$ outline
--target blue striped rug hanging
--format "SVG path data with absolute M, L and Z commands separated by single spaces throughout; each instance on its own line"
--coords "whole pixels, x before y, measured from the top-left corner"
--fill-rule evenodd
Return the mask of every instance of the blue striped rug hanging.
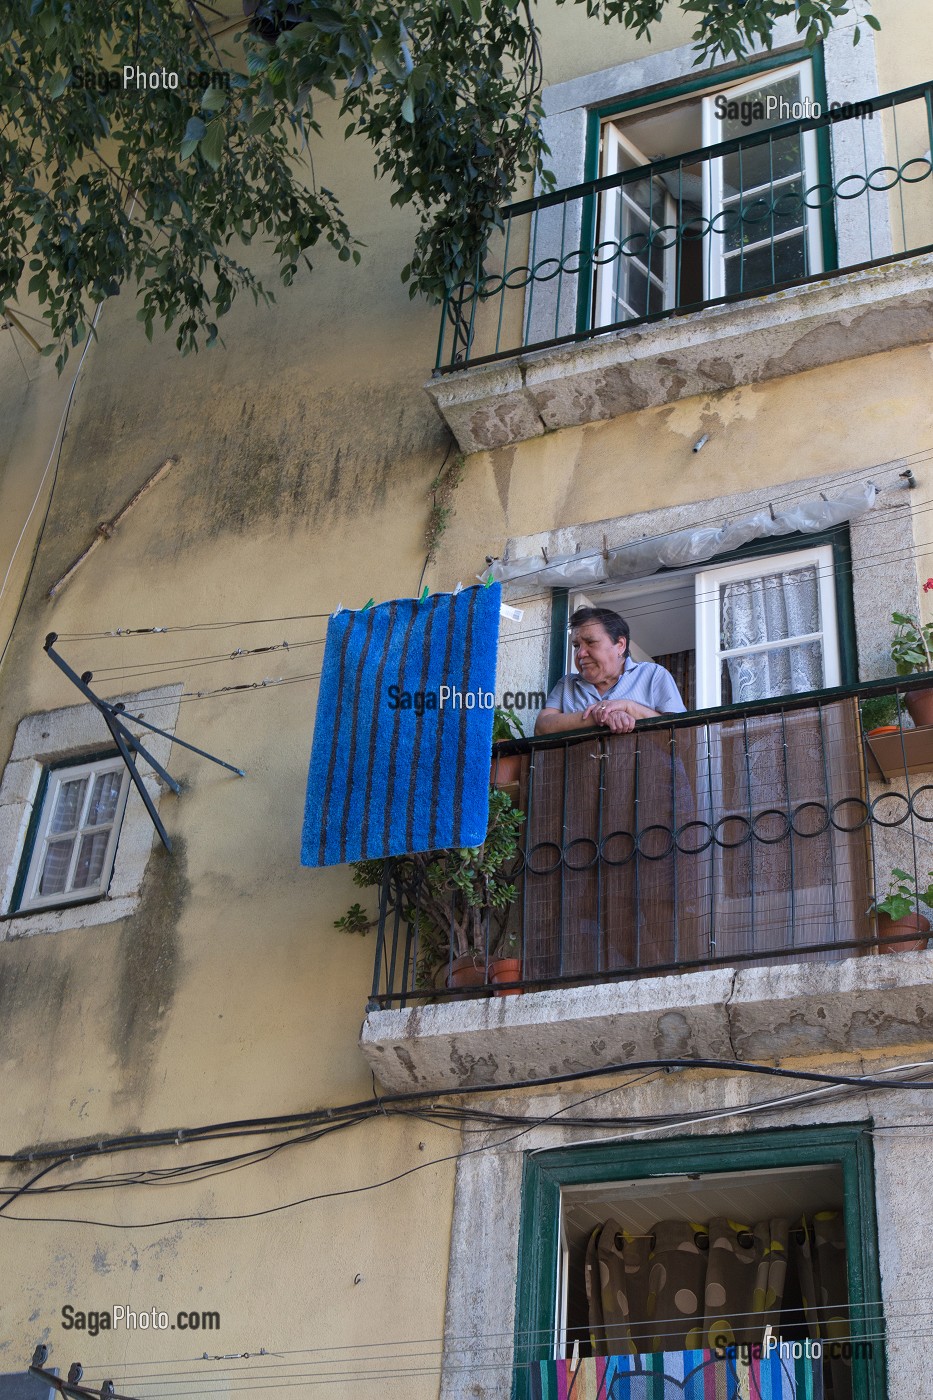
M 313 867 L 482 843 L 488 824 L 489 778 L 501 587 L 494 584 L 426 598 L 395 600 L 358 612 L 340 610 L 328 623 L 307 788 L 300 863 Z

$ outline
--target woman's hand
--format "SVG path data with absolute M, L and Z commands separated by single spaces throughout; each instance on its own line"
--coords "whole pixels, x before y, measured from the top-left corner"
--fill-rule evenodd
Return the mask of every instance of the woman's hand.
M 636 720 L 644 714 L 645 707 L 635 706 L 633 702 L 622 700 L 610 700 L 599 702 L 590 706 L 584 711 L 583 718 L 593 725 L 607 727 L 611 732 L 620 733 L 630 732 L 635 726 Z M 639 714 L 633 713 L 637 709 Z

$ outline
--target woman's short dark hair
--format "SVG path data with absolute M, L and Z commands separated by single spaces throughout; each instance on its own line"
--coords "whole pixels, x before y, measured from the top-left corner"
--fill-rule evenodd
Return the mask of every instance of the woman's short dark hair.
M 612 609 L 595 607 L 583 607 L 577 609 L 569 619 L 569 626 L 571 630 L 589 623 L 599 623 L 605 630 L 611 641 L 616 642 L 624 639 L 627 651 L 630 639 L 630 629 L 624 618 Z

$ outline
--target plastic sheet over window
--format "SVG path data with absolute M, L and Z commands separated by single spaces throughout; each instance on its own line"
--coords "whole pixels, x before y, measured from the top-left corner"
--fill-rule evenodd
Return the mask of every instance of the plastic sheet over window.
M 755 540 L 794 534 L 815 534 L 860 517 L 872 507 L 878 490 L 872 482 L 865 482 L 827 497 L 819 496 L 776 511 L 766 507 L 722 525 L 680 531 L 636 541 L 597 552 L 558 556 L 550 559 L 529 557 L 494 561 L 490 567 L 494 580 L 504 582 L 525 582 L 534 587 L 584 587 L 611 581 L 627 581 L 652 575 L 662 569 L 685 568 L 734 551 Z

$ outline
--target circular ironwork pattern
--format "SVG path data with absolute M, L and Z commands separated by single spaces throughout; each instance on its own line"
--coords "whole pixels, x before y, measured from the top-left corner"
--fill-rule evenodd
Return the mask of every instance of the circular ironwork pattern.
M 634 836 L 629 831 L 614 831 L 605 836 L 601 843 L 600 856 L 603 862 L 611 867 L 620 867 L 631 861 L 636 853 L 636 844 Z M 620 858 L 613 858 L 606 852 L 610 843 L 622 839 L 629 842 L 629 851 Z
M 768 808 L 756 814 L 752 822 L 752 833 L 755 839 L 762 844 L 776 844 L 787 838 L 792 828 L 792 819 L 784 809 L 774 808 Z M 783 825 L 783 829 L 775 836 L 765 836 L 759 829 L 759 824 L 770 818 L 777 818 Z
M 715 824 L 713 828 L 713 840 L 723 849 L 734 849 L 750 841 L 753 833 L 752 824 L 747 817 L 735 814 L 722 817 Z M 745 834 L 733 841 L 729 841 L 717 834 L 720 828 L 724 828 L 728 823 L 738 823 L 745 827 Z
M 671 828 L 663 824 L 653 824 L 645 827 L 638 834 L 636 845 L 639 854 L 645 859 L 654 861 L 666 858 L 674 848 L 675 836 Z M 667 839 L 664 849 L 652 854 L 645 847 L 645 839 L 650 833 L 663 832 Z
M 581 837 L 573 840 L 563 849 L 563 860 L 569 870 L 586 870 L 592 868 L 600 859 L 600 845 L 590 837 Z M 581 864 L 575 863 L 570 859 L 570 853 L 574 847 L 587 846 L 592 847 L 592 857 Z
M 903 825 L 908 819 L 910 815 L 910 805 L 907 797 L 903 794 L 892 792 L 886 792 L 873 799 L 870 805 L 872 821 L 884 828 L 891 828 Z M 904 809 L 902 815 L 890 820 L 885 820 L 879 816 L 877 810 L 879 805 L 884 802 L 903 803 Z
M 770 199 L 760 196 L 709 217 L 694 213 L 680 223 L 659 225 L 648 232 L 633 233 L 623 240 L 604 240 L 589 248 L 578 248 L 560 256 L 551 254 L 532 264 L 517 264 L 504 273 L 489 273 L 466 279 L 454 290 L 459 303 L 488 300 L 506 291 L 524 290 L 532 283 L 546 283 L 562 275 L 577 276 L 625 257 L 644 259 L 651 249 L 666 250 L 681 242 L 701 240 L 712 234 L 723 238 L 737 234 L 744 227 L 755 227 L 778 218 L 799 218 L 805 210 L 829 209 L 837 200 L 847 201 L 889 191 L 900 183 L 919 183 L 933 175 L 933 161 L 924 156 L 915 156 L 898 165 L 882 165 L 865 174 L 855 173 L 844 176 L 834 184 L 820 181 L 803 190 L 783 190 Z
M 526 865 L 529 873 L 535 875 L 547 875 L 555 873 L 560 867 L 564 859 L 563 851 L 558 843 L 552 842 L 539 842 L 526 855 Z M 551 850 L 557 852 L 557 858 L 554 864 L 540 869 L 533 864 L 531 857 L 541 850 Z
M 753 842 L 770 847 L 794 837 L 805 840 L 817 839 L 831 830 L 849 835 L 865 828 L 870 822 L 884 828 L 900 827 L 911 818 L 933 824 L 933 784 L 925 784 L 909 796 L 894 792 L 881 793 L 870 802 L 859 796 L 842 797 L 831 803 L 808 799 L 789 809 L 773 807 L 761 810 L 752 817 L 739 813 L 726 814 L 713 823 L 696 818 L 674 828 L 665 823 L 653 823 L 636 832 L 620 829 L 607 833 L 599 841 L 592 837 L 578 837 L 563 845 L 555 841 L 541 841 L 517 856 L 513 877 L 525 871 L 530 875 L 545 876 L 557 873 L 562 868 L 572 871 L 590 871 L 600 863 L 613 868 L 625 866 L 637 856 L 649 861 L 664 860 L 676 853 L 687 856 L 699 856 L 714 845 L 723 850 L 734 850 Z M 894 805 L 895 815 L 885 813 L 884 803 Z M 539 853 L 554 853 L 545 860 Z
M 830 823 L 830 811 L 824 802 L 808 801 L 800 804 L 794 811 L 790 824 L 794 834 L 800 837 L 811 838 L 821 835 L 829 829 Z M 812 810 L 818 811 L 822 817 L 822 824 L 815 831 L 801 830 L 797 824 L 801 814 Z
M 845 833 L 851 833 L 863 829 L 871 819 L 871 810 L 867 802 L 862 797 L 846 797 L 836 800 L 830 809 L 830 822 L 835 830 Z M 837 819 L 836 814 L 839 809 L 848 806 L 860 807 L 864 814 L 855 824 L 849 825 Z

